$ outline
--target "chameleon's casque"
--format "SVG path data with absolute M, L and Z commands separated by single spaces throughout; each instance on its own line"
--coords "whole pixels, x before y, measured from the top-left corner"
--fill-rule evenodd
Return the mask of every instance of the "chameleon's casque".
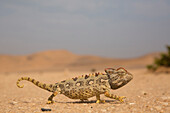
M 33 83 L 39 87 L 43 89 L 47 90 L 54 93 L 48 98 L 48 104 L 53 103 L 53 97 L 57 95 L 58 94 L 62 94 L 72 99 L 79 99 L 83 101 L 86 100 L 91 97 L 96 96 L 97 101 L 96 102 L 96 103 L 100 103 L 105 102 L 104 100 L 100 100 L 100 95 L 103 94 L 107 97 L 118 100 L 122 102 L 123 102 L 123 98 L 126 98 L 123 96 L 118 96 L 111 94 L 110 93 L 110 89 L 112 89 L 114 90 L 119 88 L 123 86 L 133 79 L 133 75 L 123 68 L 122 67 L 117 69 L 110 68 L 106 68 L 105 71 L 107 73 L 96 73 L 87 75 L 83 75 L 79 77 L 71 78 L 73 79 L 64 80 L 55 84 L 47 84 L 41 83 L 38 81 L 29 77 L 22 77 L 17 81 L 17 85 L 19 88 L 23 88 L 23 84 L 22 86 L 18 83 L 22 80 L 26 80 L 29 81 Z

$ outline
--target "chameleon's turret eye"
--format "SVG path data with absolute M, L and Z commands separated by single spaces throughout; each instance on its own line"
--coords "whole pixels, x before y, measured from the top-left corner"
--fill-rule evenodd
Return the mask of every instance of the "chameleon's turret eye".
M 121 67 L 117 69 L 116 70 L 116 71 L 121 72 L 127 73 L 127 70 L 122 67 Z
M 107 74 L 114 74 L 116 70 L 113 68 L 106 68 L 105 71 Z

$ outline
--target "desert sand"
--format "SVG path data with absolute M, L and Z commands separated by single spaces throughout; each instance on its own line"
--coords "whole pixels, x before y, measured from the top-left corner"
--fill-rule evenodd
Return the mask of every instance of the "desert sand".
M 130 59 L 119 59 L 105 58 L 93 56 L 85 55 L 76 55 L 71 53 L 67 51 L 59 50 L 61 51 L 49 51 L 32 54 L 33 55 L 20 56 L 0 55 L 1 66 L 0 73 L 0 87 L 1 91 L 0 102 L 0 113 L 42 113 L 41 108 L 46 108 L 51 109 L 50 113 L 70 113 L 74 112 L 83 113 L 105 113 L 103 112 L 112 113 L 170 113 L 170 74 L 162 73 L 157 74 L 148 72 L 145 66 L 153 62 L 153 58 L 158 54 L 152 54 L 143 56 L 138 58 Z M 134 79 L 126 85 L 116 90 L 110 91 L 114 94 L 121 96 L 126 96 L 125 102 L 121 103 L 115 100 L 106 97 L 102 95 L 101 98 L 107 101 L 103 104 L 95 104 L 96 98 L 94 97 L 90 98 L 88 102 L 80 102 L 80 100 L 74 100 L 64 96 L 65 95 L 57 95 L 54 99 L 55 103 L 50 105 L 46 104 L 47 100 L 51 93 L 42 89 L 27 81 L 20 82 L 20 84 L 24 84 L 24 88 L 17 88 L 16 83 L 17 79 L 23 76 L 28 76 L 40 81 L 44 83 L 53 83 L 70 78 L 84 74 L 92 73 L 91 70 L 94 69 L 98 72 L 104 72 L 104 68 L 109 67 L 117 68 L 120 66 L 125 67 L 128 71 L 134 75 Z

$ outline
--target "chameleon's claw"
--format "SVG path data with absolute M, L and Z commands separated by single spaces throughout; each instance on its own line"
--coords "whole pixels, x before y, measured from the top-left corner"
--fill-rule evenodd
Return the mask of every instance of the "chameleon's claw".
M 53 104 L 55 102 L 53 101 L 49 101 L 45 104 Z
M 125 102 L 124 101 L 123 99 L 127 98 L 125 96 L 121 96 L 117 99 L 121 102 Z
M 97 100 L 96 103 L 105 103 L 105 100 Z

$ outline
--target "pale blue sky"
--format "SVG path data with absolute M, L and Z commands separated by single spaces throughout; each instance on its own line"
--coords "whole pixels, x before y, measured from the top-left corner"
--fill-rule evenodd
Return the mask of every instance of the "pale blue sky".
M 151 52 L 166 51 L 165 45 L 170 44 L 170 0 L 0 0 L 0 54 L 29 54 L 40 51 L 48 50 L 65 49 L 77 54 L 88 54 L 109 57 L 113 57 L 128 58 L 140 56 Z

